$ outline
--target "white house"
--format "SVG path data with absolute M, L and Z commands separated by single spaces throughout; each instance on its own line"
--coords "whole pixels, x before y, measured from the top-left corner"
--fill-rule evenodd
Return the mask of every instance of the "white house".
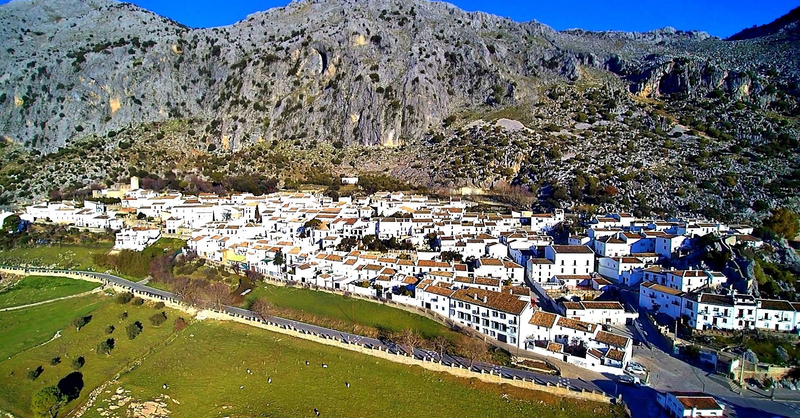
M 699 392 L 669 392 L 665 393 L 657 393 L 658 403 L 666 410 L 667 414 L 670 418 L 693 418 L 700 417 L 704 418 L 717 417 L 722 417 L 724 413 L 724 406 L 719 404 L 712 396 Z
M 644 309 L 660 313 L 666 314 L 672 318 L 677 318 L 681 314 L 683 303 L 682 298 L 685 292 L 649 281 L 641 284 L 639 288 L 639 306 Z
M 622 304 L 616 301 L 582 301 L 580 302 L 561 302 L 560 307 L 567 318 L 588 322 L 600 324 L 617 325 L 624 325 L 639 317 L 637 312 L 626 312 Z
M 125 249 L 137 251 L 142 251 L 148 246 L 154 244 L 160 238 L 161 234 L 160 228 L 136 227 L 133 228 L 123 229 L 116 234 L 114 249 L 123 250 Z

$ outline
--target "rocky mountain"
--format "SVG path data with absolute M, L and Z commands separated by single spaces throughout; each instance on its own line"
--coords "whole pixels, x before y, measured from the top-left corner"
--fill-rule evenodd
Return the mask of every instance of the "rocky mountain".
M 729 40 L 744 40 L 774 35 L 783 32 L 795 37 L 796 38 L 800 29 L 797 24 L 800 20 L 800 7 L 797 7 L 785 15 L 767 24 L 754 26 L 743 30 L 727 38 Z
M 433 186 L 492 188 L 499 184 L 523 185 L 538 195 L 550 193 L 558 183 L 576 178 L 571 167 L 542 169 L 552 163 L 538 158 L 557 147 L 569 158 L 600 154 L 592 165 L 621 164 L 647 155 L 605 152 L 617 146 L 652 150 L 672 141 L 671 164 L 687 164 L 687 152 L 718 152 L 767 146 L 779 140 L 791 150 L 796 146 L 800 67 L 800 48 L 790 24 L 735 40 L 722 40 L 701 32 L 683 32 L 668 28 L 645 33 L 558 31 L 537 22 L 520 23 L 483 13 L 468 13 L 443 2 L 388 0 L 305 0 L 250 16 L 232 26 L 194 30 L 132 5 L 108 0 L 34 0 L 13 2 L 0 7 L 0 133 L 15 152 L 6 151 L 7 168 L 0 172 L 0 184 L 8 201 L 44 195 L 51 187 L 120 180 L 130 171 L 243 174 L 256 169 L 269 170 L 282 179 L 295 174 L 288 167 L 327 166 L 333 172 L 374 170 Z M 504 135 L 510 145 L 481 149 L 499 160 L 454 155 L 470 145 L 482 147 Z M 790 163 L 780 167 L 765 159 L 772 181 L 792 171 L 797 155 L 788 153 Z M 499 117 L 515 121 L 524 129 L 505 129 L 493 135 Z M 218 159 L 226 155 L 246 159 L 247 165 L 222 164 Z M 31 165 L 51 167 L 45 174 L 20 175 Z M 718 178 L 720 167 L 696 172 L 702 178 Z M 619 189 L 623 169 L 607 179 Z M 742 173 L 764 170 L 751 161 Z M 447 156 L 449 165 L 428 164 Z

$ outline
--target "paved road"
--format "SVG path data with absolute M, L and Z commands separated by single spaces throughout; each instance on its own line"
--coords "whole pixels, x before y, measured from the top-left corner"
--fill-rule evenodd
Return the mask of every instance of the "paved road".
M 252 311 L 232 306 L 226 306 L 222 313 L 258 322 L 270 323 L 283 328 L 339 341 L 350 344 L 359 344 L 373 349 L 377 348 L 393 353 L 410 354 L 402 347 L 391 342 L 334 330 L 288 319 L 272 316 L 263 318 Z M 571 379 L 501 366 L 483 362 L 474 362 L 470 365 L 470 360 L 446 354 L 440 360 L 446 365 L 459 365 L 477 372 L 491 373 L 510 379 L 524 379 L 542 384 L 562 385 L 576 391 L 602 391 L 595 383 L 579 379 Z M 33 268 L 28 269 L 12 267 L 3 268 L 31 273 L 42 271 L 57 273 L 74 274 L 96 278 L 124 288 L 134 293 L 147 294 L 168 301 L 179 302 L 178 297 L 173 293 L 157 289 L 113 275 L 105 273 L 82 271 L 37 269 Z M 438 353 L 424 349 L 414 348 L 413 355 L 416 359 L 439 361 L 440 357 Z

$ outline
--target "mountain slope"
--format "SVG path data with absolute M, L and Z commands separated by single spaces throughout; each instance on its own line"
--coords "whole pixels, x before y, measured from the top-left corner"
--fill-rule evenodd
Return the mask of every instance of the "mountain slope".
M 229 27 L 193 30 L 131 5 L 105 0 L 34 0 L 0 5 L 0 133 L 8 144 L 0 174 L 0 197 L 13 201 L 44 195 L 53 187 L 84 187 L 94 183 L 118 181 L 133 173 L 184 178 L 196 174 L 208 179 L 265 172 L 290 182 L 308 180 L 313 172 L 382 171 L 428 186 L 493 188 L 519 184 L 548 204 L 600 204 L 630 207 L 638 197 L 657 196 L 659 208 L 724 207 L 749 195 L 744 205 L 793 197 L 782 180 L 797 167 L 796 149 L 800 62 L 798 40 L 786 35 L 727 42 L 700 32 L 682 32 L 667 28 L 646 33 L 558 31 L 536 22 L 519 23 L 483 13 L 468 13 L 442 2 L 386 0 L 306 0 L 253 15 Z M 715 184 L 727 175 L 733 176 L 711 193 L 697 189 L 704 181 Z M 557 203 L 552 196 L 575 180 L 574 191 Z M 664 195 L 664 190 L 680 188 L 693 198 Z M 669 172 L 669 166 L 685 171 L 679 179 Z M 493 121 L 512 118 L 515 122 L 498 127 Z M 606 196 L 597 193 L 609 185 Z
M 647 96 L 685 92 L 692 94 L 700 84 L 713 88 L 721 85 L 741 95 L 757 82 L 741 75 L 747 68 L 736 61 L 718 69 L 714 62 L 696 58 L 702 45 L 727 59 L 740 55 L 724 42 L 701 35 L 664 30 L 645 34 L 568 32 L 558 33 L 537 22 L 522 24 L 482 13 L 466 13 L 444 3 L 381 0 L 368 2 L 338 0 L 301 2 L 253 15 L 235 25 L 222 28 L 191 30 L 130 5 L 109 1 L 39 0 L 15 2 L 0 8 L 4 47 L 0 54 L 4 66 L 0 89 L 4 97 L 0 132 L 17 141 L 51 153 L 71 138 L 88 133 L 105 134 L 134 124 L 190 117 L 204 121 L 202 141 L 234 149 L 261 139 L 311 137 L 352 143 L 394 145 L 418 136 L 454 113 L 469 107 L 536 101 L 538 85 L 554 80 L 565 82 L 579 79 L 581 65 L 609 69 L 630 82 L 632 92 Z M 698 78 L 697 84 L 673 72 L 676 55 L 691 60 L 688 76 Z
M 797 7 L 774 21 L 767 24 L 755 26 L 743 30 L 727 38 L 729 40 L 744 40 L 773 35 L 782 31 L 793 32 L 796 37 L 798 33 L 798 21 L 800 21 L 800 7 Z

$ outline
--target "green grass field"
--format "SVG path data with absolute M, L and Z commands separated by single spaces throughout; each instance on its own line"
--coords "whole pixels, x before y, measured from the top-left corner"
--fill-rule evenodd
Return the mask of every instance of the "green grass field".
M 77 245 L 63 245 L 43 246 L 16 248 L 9 250 L 0 251 L 0 264 L 17 265 L 29 264 L 33 266 L 55 266 L 59 268 L 70 269 L 81 269 L 96 268 L 93 260 L 94 254 L 107 252 L 112 248 L 113 243 L 102 243 L 91 246 Z
M 88 418 L 101 417 L 98 408 L 105 410 L 119 401 L 110 399 L 119 387 L 129 390 L 133 403 L 159 399 L 166 403 L 172 417 L 253 417 L 260 416 L 283 417 L 314 417 L 314 407 L 320 411 L 320 416 L 355 417 L 383 416 L 394 417 L 583 417 L 602 418 L 623 415 L 620 409 L 590 402 L 567 400 L 545 393 L 463 379 L 375 358 L 370 356 L 237 324 L 209 321 L 192 324 L 163 349 L 150 356 L 139 366 L 106 389 L 99 400 L 84 416 Z M 128 404 L 111 413 L 112 417 L 125 417 Z
M 70 299 L 18 310 L 4 312 L 0 312 L 0 330 L 2 330 L 2 338 L 0 338 L 0 362 L 4 362 L 9 357 L 49 340 L 60 330 L 64 329 L 73 318 L 83 315 L 88 315 L 104 303 L 104 298 L 99 295 L 88 295 L 84 297 Z
M 38 276 L 27 276 L 11 287 L 0 292 L 0 308 L 19 306 L 28 304 L 62 297 L 77 294 L 91 290 L 99 286 L 101 284 L 86 281 L 73 279 L 62 277 Z
M 68 403 L 62 411 L 66 412 L 85 402 L 91 390 L 107 381 L 117 374 L 127 370 L 138 360 L 153 352 L 166 343 L 174 333 L 173 322 L 178 315 L 173 311 L 167 310 L 168 320 L 159 327 L 153 327 L 147 318 L 159 311 L 148 304 L 142 306 L 118 305 L 109 296 L 91 295 L 85 297 L 56 302 L 38 307 L 0 313 L 0 328 L 3 334 L 0 350 L 3 359 L 0 363 L 0 410 L 9 412 L 16 416 L 32 416 L 29 407 L 31 396 L 43 387 L 57 384 L 62 378 L 74 371 L 71 362 L 82 355 L 86 361 L 80 371 L 85 385 L 78 398 Z M 109 338 L 115 338 L 115 346 L 109 356 L 98 354 L 94 351 L 99 342 Z M 125 331 L 125 326 L 137 320 L 143 324 L 143 332 L 133 340 L 129 340 Z M 70 325 L 71 319 L 83 315 L 92 315 L 90 322 L 79 331 Z M 27 372 L 41 365 L 45 371 L 35 380 L 28 379 Z M 28 349 L 51 338 L 56 331 L 61 329 L 61 337 L 32 349 Z M 55 357 L 61 357 L 61 363 L 51 366 L 51 360 Z M 110 336 L 105 329 L 111 324 L 116 328 Z M 122 320 L 119 314 L 124 311 L 129 313 L 128 319 Z M 20 353 L 10 358 L 6 358 L 13 353 Z
M 272 285 L 260 285 L 247 295 L 245 302 L 246 307 L 256 299 L 263 297 L 270 301 L 278 308 L 287 308 L 298 311 L 306 312 L 318 316 L 376 328 L 384 328 L 393 332 L 399 332 L 409 328 L 416 331 L 426 338 L 431 338 L 442 335 L 454 340 L 456 333 L 444 326 L 426 317 L 388 306 L 372 302 L 351 298 L 346 298 L 341 295 L 307 289 L 276 286 Z
M 179 313 L 167 309 L 168 320 L 160 327 L 153 327 L 147 318 L 158 311 L 148 303 L 143 306 L 118 305 L 108 296 L 97 294 L 25 309 L 0 313 L 0 326 L 4 337 L 0 341 L 0 413 L 7 412 L 19 417 L 31 416 L 30 399 L 35 392 L 45 387 L 58 384 L 61 379 L 74 372 L 71 361 L 82 355 L 86 364 L 80 370 L 83 386 L 78 397 L 65 405 L 58 416 L 64 417 L 84 404 L 93 390 L 120 376 L 119 381 L 110 383 L 100 392 L 98 400 L 83 416 L 100 417 L 99 407 L 108 412 L 120 399 L 111 400 L 119 387 L 131 391 L 129 402 L 114 410 L 110 416 L 128 417 L 128 403 L 156 400 L 165 401 L 173 417 L 225 416 L 234 417 L 268 416 L 281 417 L 312 417 L 315 407 L 325 416 L 471 417 L 535 416 L 591 418 L 622 417 L 622 411 L 609 405 L 566 399 L 543 392 L 533 392 L 505 385 L 487 384 L 474 379 L 464 379 L 379 359 L 367 355 L 275 333 L 241 324 L 212 321 L 194 322 L 181 332 L 175 332 L 172 323 Z M 143 324 L 143 332 L 132 341 L 127 338 L 124 326 L 137 320 Z M 114 337 L 116 345 L 109 356 L 94 352 L 98 342 Z M 91 314 L 91 321 L 78 332 L 70 324 L 72 318 Z M 40 366 L 45 370 L 35 381 L 26 374 Z M 39 346 L 48 340 L 60 329 L 62 336 Z M 117 327 L 111 335 L 106 332 L 109 325 Z M 53 357 L 61 357 L 61 363 L 51 364 Z M 122 311 L 128 312 L 128 319 L 119 318 Z

